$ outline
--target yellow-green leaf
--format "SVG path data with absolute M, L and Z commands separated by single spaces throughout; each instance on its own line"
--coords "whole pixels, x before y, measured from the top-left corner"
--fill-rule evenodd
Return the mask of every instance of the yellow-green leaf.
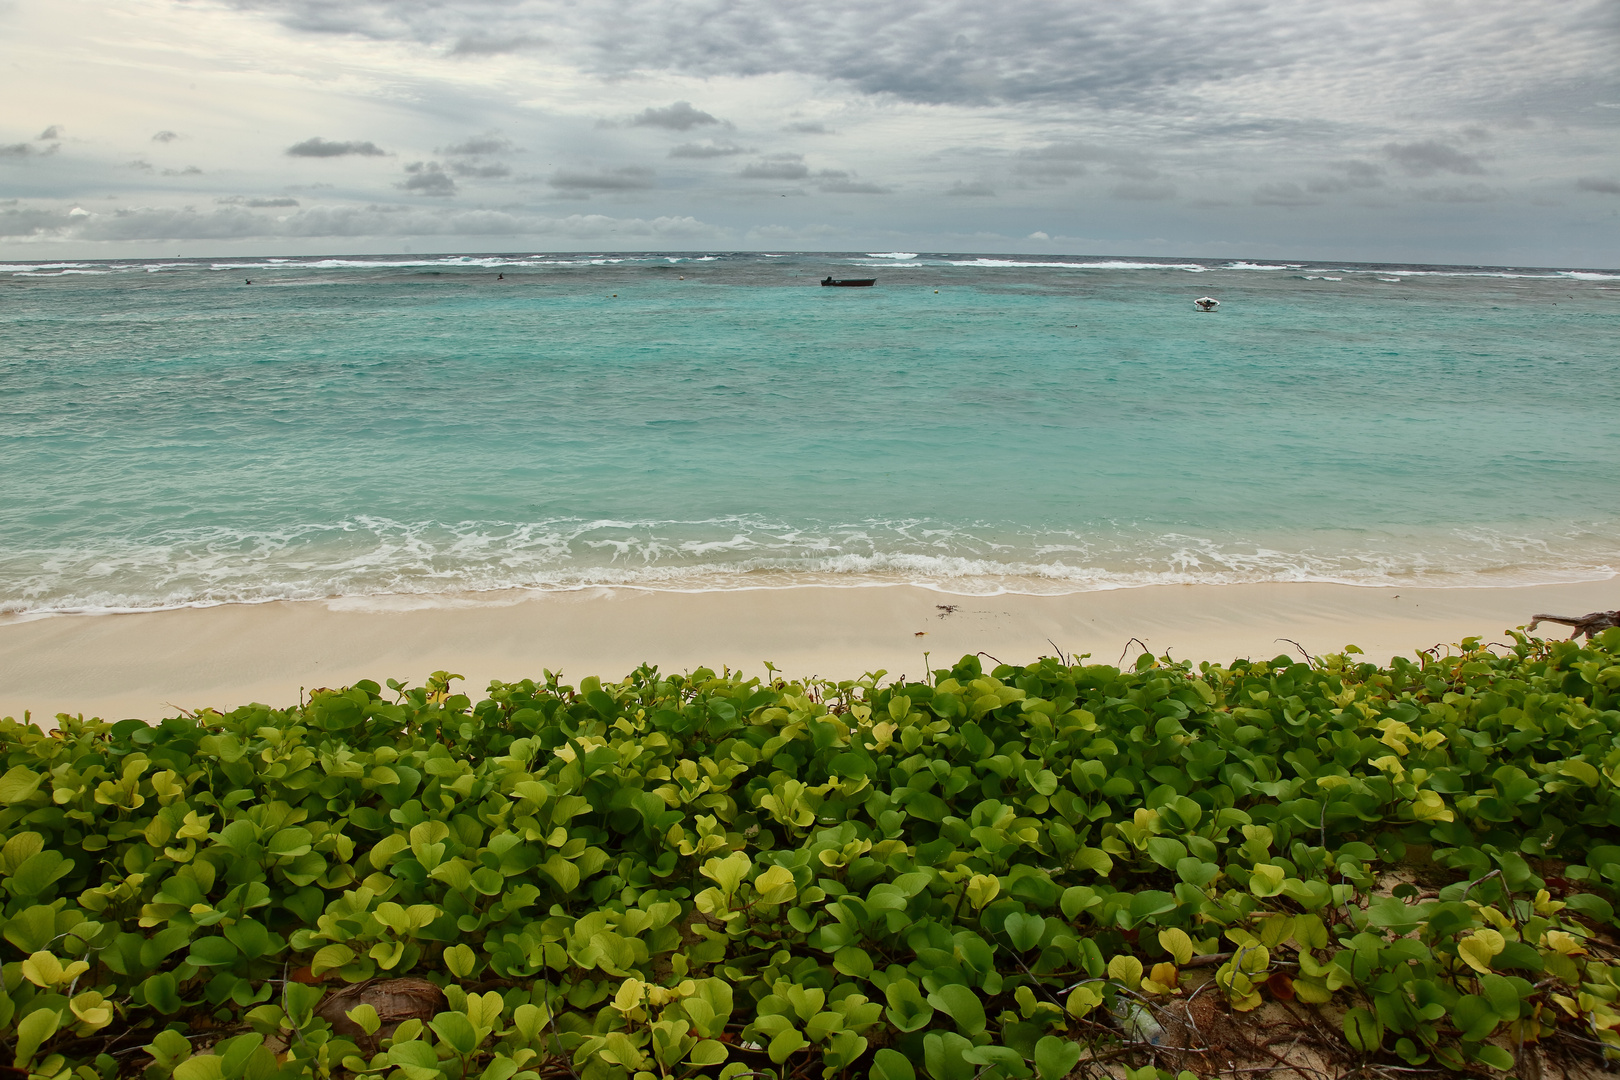
M 972 875 L 966 887 L 966 897 L 975 910 L 981 910 L 995 898 L 1000 893 L 1000 883 L 998 878 L 992 875 Z
M 1159 931 L 1158 938 L 1160 943 L 1172 957 L 1177 965 L 1186 965 L 1192 958 L 1194 951 L 1192 940 L 1186 932 L 1178 927 Z
M 1109 977 L 1131 989 L 1135 989 L 1139 986 L 1143 970 L 1142 962 L 1137 957 L 1121 954 L 1114 957 L 1108 962 L 1107 971 Z
M 1253 867 L 1249 885 L 1251 891 L 1256 897 L 1265 898 L 1276 896 L 1281 892 L 1286 873 L 1282 867 L 1266 863 L 1256 863 Z
M 1474 970 L 1483 974 L 1491 971 L 1490 960 L 1505 949 L 1505 940 L 1500 932 L 1490 928 L 1482 928 L 1458 942 L 1458 955 Z

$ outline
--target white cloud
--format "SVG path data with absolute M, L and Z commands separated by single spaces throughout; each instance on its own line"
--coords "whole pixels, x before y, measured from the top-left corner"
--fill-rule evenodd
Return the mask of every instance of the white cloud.
M 49 238 L 110 243 L 136 240 L 361 237 L 503 236 L 593 240 L 617 238 L 657 241 L 723 240 L 727 231 L 692 217 L 618 218 L 602 215 L 569 215 L 561 217 L 522 211 L 466 209 L 453 211 L 376 205 L 365 207 L 316 207 L 281 216 L 260 215 L 235 206 L 206 211 L 150 207 L 95 214 L 79 208 L 66 212 L 52 210 L 0 209 L 0 237 L 40 239 Z
M 734 143 L 716 143 L 711 141 L 707 143 L 686 143 L 675 146 L 669 152 L 669 157 L 677 158 L 704 159 L 739 155 L 749 152 L 747 149 Z

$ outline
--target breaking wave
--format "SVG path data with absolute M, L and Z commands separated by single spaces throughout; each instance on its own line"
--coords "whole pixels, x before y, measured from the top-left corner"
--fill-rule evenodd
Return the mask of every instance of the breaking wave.
M 1356 585 L 1493 586 L 1598 580 L 1620 571 L 1620 548 L 1607 540 L 1615 531 L 1596 523 L 1537 537 L 1479 528 L 1382 537 L 1274 538 L 1263 541 L 1111 528 L 1089 533 L 1001 528 L 985 522 L 962 527 L 920 520 L 800 524 L 744 517 L 696 521 L 401 522 L 365 517 L 265 531 L 208 528 L 47 550 L 0 550 L 0 613 L 14 615 L 120 612 L 274 601 L 380 597 L 461 598 L 520 590 L 563 590 L 605 586 L 684 591 L 717 591 L 811 585 L 866 586 L 913 584 L 966 595 L 1006 593 L 1061 594 L 1165 584 L 1230 584 L 1260 582 L 1328 582 Z

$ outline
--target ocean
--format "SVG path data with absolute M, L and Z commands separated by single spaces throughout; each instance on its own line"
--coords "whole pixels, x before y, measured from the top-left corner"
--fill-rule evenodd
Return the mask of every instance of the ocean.
M 1326 581 L 1368 585 L 1505 585 L 1604 579 L 1620 570 L 1620 271 L 853 252 L 411 256 L 0 264 L 0 612 L 10 617 L 292 599 L 434 603 L 606 585 L 681 590 L 918 583 L 953 593 L 1057 593 L 1177 582 Z M 877 278 L 872 289 L 819 288 L 825 276 Z

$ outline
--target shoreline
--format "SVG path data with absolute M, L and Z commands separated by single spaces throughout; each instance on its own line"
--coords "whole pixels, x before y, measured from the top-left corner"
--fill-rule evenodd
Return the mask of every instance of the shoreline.
M 765 677 L 767 660 L 788 677 L 854 678 L 874 669 L 917 678 L 928 667 L 948 666 L 965 653 L 983 652 L 1001 661 L 1020 664 L 1060 650 L 1115 665 L 1146 649 L 1180 659 L 1220 662 L 1308 650 L 1314 656 L 1357 644 L 1375 662 L 1475 636 L 1497 641 L 1541 611 L 1571 616 L 1620 607 L 1620 578 L 1576 584 L 1424 588 L 1303 583 L 1163 585 L 1052 595 L 955 595 L 912 584 L 867 589 L 819 585 L 697 593 L 613 587 L 517 595 L 509 602 L 489 599 L 428 605 L 315 601 L 278 601 L 126 614 L 74 615 L 0 621 L 0 716 L 50 718 L 59 712 L 150 720 L 205 706 L 223 710 L 254 701 L 286 707 L 310 688 L 392 678 L 418 685 L 435 669 L 466 675 L 457 688 L 477 699 L 491 679 L 538 678 L 548 668 L 575 684 L 587 674 L 617 679 L 645 661 L 668 671 L 724 666 Z M 1551 624 L 1544 634 L 1562 638 L 1568 630 Z

